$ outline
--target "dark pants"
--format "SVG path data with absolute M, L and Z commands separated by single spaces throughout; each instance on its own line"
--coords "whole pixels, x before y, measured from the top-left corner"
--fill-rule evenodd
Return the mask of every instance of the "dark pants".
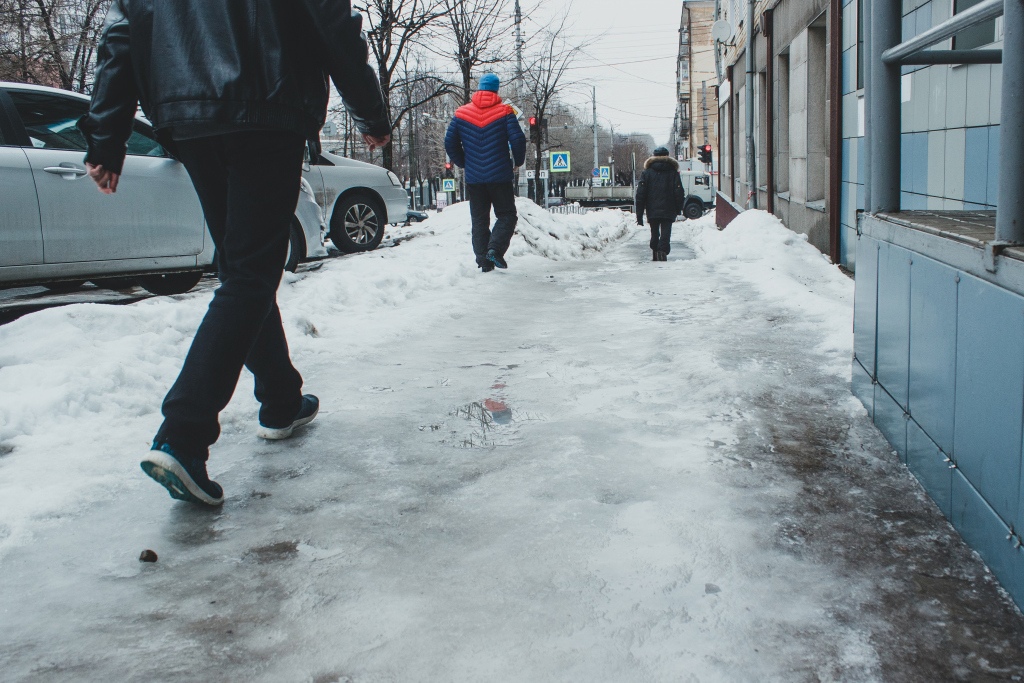
M 500 256 L 504 256 L 510 244 L 517 222 L 513 182 L 506 183 L 491 183 L 467 184 L 472 224 L 472 243 L 478 266 L 486 265 L 487 261 L 485 257 L 488 250 L 492 249 Z M 492 232 L 490 226 L 491 206 L 497 218 Z
M 650 248 L 654 251 L 659 251 L 668 254 L 670 250 L 671 231 L 673 222 L 670 220 L 666 221 L 656 220 L 649 220 L 649 224 L 651 232 Z
M 255 397 L 261 402 L 260 421 L 270 424 L 286 423 L 300 410 L 302 378 L 292 365 L 275 297 L 286 257 L 290 223 L 298 200 L 304 139 L 290 132 L 243 132 L 178 141 L 178 151 L 197 191 L 217 252 L 220 285 L 195 336 L 179 376 L 163 402 L 164 422 L 155 438 L 182 449 L 204 449 L 217 440 L 220 430 L 217 416 L 230 401 L 244 364 L 255 376 Z

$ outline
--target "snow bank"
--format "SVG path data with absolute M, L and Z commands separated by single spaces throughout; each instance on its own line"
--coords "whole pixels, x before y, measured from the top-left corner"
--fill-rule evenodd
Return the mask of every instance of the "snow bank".
M 698 220 L 677 224 L 674 236 L 684 240 L 694 251 L 699 261 L 711 267 L 725 271 L 746 281 L 768 300 L 794 309 L 828 334 L 819 350 L 828 354 L 835 361 L 829 371 L 843 377 L 849 377 L 852 352 L 852 327 L 854 288 L 853 280 L 846 275 L 823 254 L 807 242 L 807 236 L 790 231 L 776 216 L 760 210 L 748 210 L 740 214 L 723 230 L 719 231 L 715 225 L 714 212 Z
M 586 214 L 553 214 L 528 199 L 520 197 L 515 201 L 519 218 L 515 234 L 509 252 L 511 256 L 537 255 L 554 261 L 578 260 L 596 256 L 613 245 L 631 236 L 635 226 L 629 215 L 617 210 L 592 211 Z M 468 246 L 470 230 L 469 202 L 461 202 L 450 207 L 421 224 L 420 230 L 456 230 L 463 234 Z
M 517 202 L 519 217 L 517 236 L 513 242 L 512 256 L 534 253 L 556 261 L 581 259 L 597 255 L 613 244 L 633 234 L 635 224 L 627 213 L 617 210 L 602 210 L 580 215 L 555 215 L 528 200 L 520 198 Z

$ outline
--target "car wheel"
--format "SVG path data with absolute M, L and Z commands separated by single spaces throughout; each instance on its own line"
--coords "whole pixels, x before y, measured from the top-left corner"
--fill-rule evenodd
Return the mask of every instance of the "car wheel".
M 699 202 L 691 201 L 684 206 L 684 216 L 688 219 L 696 219 L 701 217 L 704 213 L 703 207 Z
M 65 281 L 48 283 L 41 285 L 46 289 L 55 293 L 65 293 L 78 290 L 86 281 Z
M 293 219 L 290 229 L 288 248 L 284 269 L 289 272 L 295 272 L 299 263 L 304 258 L 306 251 L 304 238 L 301 229 Z
M 172 295 L 186 293 L 195 287 L 202 278 L 203 274 L 200 270 L 185 272 L 148 275 L 139 278 L 139 284 L 145 289 L 154 295 Z
M 332 216 L 330 237 L 335 246 L 342 252 L 349 253 L 371 251 L 377 248 L 382 241 L 385 225 L 385 214 L 376 201 L 362 194 L 356 194 L 343 199 L 337 204 Z

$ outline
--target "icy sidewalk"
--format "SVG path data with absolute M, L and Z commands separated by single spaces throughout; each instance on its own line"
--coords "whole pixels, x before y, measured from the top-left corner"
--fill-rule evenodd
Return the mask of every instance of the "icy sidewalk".
M 174 503 L 137 469 L 166 386 L 172 381 L 207 298 L 193 296 L 116 308 L 81 306 L 29 316 L 0 330 L 0 592 L 0 678 L 7 680 L 523 681 L 1004 680 L 1024 672 L 1021 619 L 894 457 L 848 390 L 852 284 L 795 235 L 753 213 L 720 234 L 707 224 L 679 223 L 670 262 L 651 264 L 645 238 L 616 213 L 554 218 L 526 206 L 507 272 L 481 274 L 472 267 L 465 207 L 454 207 L 409 232 L 399 247 L 336 262 L 282 285 L 281 300 L 296 361 L 325 410 L 312 428 L 291 442 L 264 445 L 254 438 L 255 405 L 244 376 L 210 465 L 229 496 L 223 511 L 209 512 Z M 159 562 L 142 566 L 135 558 L 146 547 L 159 553 Z

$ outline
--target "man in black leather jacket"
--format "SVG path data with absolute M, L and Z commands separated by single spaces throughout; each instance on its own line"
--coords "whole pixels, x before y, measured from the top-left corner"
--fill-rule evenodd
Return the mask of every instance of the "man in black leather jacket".
M 289 227 L 298 197 L 305 140 L 317 137 L 326 117 L 329 76 L 370 148 L 387 144 L 392 125 L 361 32 L 361 17 L 352 11 L 349 0 L 113 0 L 99 47 L 94 92 L 89 113 L 78 123 L 88 142 L 86 165 L 102 193 L 116 193 L 134 117 L 139 103 L 162 141 L 185 166 L 194 183 L 217 251 L 220 285 L 195 336 L 180 375 L 163 403 L 164 421 L 141 467 L 175 498 L 210 505 L 223 503 L 223 489 L 206 475 L 209 447 L 220 435 L 218 415 L 231 398 L 244 363 L 253 373 L 260 407 L 258 437 L 281 440 L 317 416 L 318 399 L 301 393 L 302 378 L 291 364 L 276 297 L 286 255 Z

